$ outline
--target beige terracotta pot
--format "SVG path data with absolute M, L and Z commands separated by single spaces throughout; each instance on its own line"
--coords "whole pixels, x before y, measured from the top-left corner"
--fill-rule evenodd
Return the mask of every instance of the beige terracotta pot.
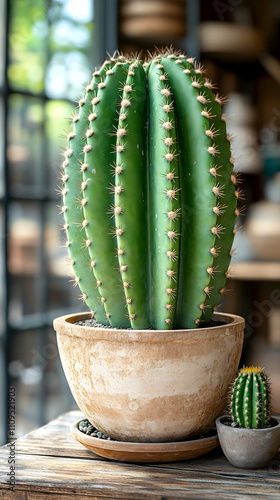
M 225 407 L 227 390 L 237 370 L 241 354 L 243 342 L 244 320 L 238 316 L 227 314 L 215 314 L 214 319 L 226 322 L 226 325 L 204 329 L 175 330 L 169 331 L 137 330 L 122 330 L 84 327 L 73 323 L 88 318 L 91 314 L 83 313 L 57 318 L 54 322 L 60 355 L 65 374 L 76 402 L 88 420 L 104 433 L 117 440 L 141 442 L 163 442 L 183 440 L 206 433 L 214 424 L 217 417 L 223 413 Z

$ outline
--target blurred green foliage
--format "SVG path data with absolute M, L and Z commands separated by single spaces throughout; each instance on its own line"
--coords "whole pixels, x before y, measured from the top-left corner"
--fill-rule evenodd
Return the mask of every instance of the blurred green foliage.
M 8 76 L 10 85 L 13 89 L 37 94 L 44 93 L 51 98 L 63 98 L 76 99 L 83 83 L 90 78 L 93 25 L 93 0 L 10 0 L 11 12 L 9 38 L 9 59 Z
M 15 89 L 37 93 L 41 93 L 44 89 L 44 79 L 45 67 L 47 63 L 47 51 L 48 27 L 45 0 L 11 0 L 10 4 L 11 8 L 10 34 L 9 41 L 9 55 L 10 63 L 8 69 L 9 84 Z
M 93 30 L 93 0 L 10 0 L 9 53 L 8 78 L 9 84 L 13 91 L 8 100 L 8 152 L 10 185 L 11 189 L 46 189 L 45 166 L 48 170 L 48 187 L 50 195 L 54 197 L 61 158 L 59 154 L 66 142 L 60 132 L 65 129 L 65 135 L 70 126 L 67 120 L 73 112 L 75 104 L 70 101 L 78 100 L 84 82 L 89 81 L 91 74 L 92 40 Z

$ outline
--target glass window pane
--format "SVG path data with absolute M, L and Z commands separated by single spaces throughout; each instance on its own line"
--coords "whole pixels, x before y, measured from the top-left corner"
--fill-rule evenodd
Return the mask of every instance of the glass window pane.
M 4 331 L 5 323 L 5 313 L 4 309 L 5 305 L 5 295 L 6 291 L 4 287 L 5 287 L 5 272 L 4 265 L 5 267 L 4 256 L 4 246 L 5 242 L 4 237 L 4 212 L 2 204 L 0 204 L 0 336 L 2 336 Z
M 40 99 L 30 98 L 15 94 L 9 97 L 8 124 L 8 143 L 7 156 L 9 168 L 9 175 L 10 187 L 12 192 L 27 190 L 29 193 L 31 188 L 45 189 L 44 182 L 44 162 L 46 162 L 46 155 L 43 154 L 43 130 L 44 112 L 43 103 Z
M 48 310 L 52 311 L 62 309 L 72 308 L 76 311 L 83 311 L 88 309 L 79 298 L 81 293 L 78 287 L 74 287 L 72 281 L 73 273 L 69 258 L 68 249 L 64 246 L 66 238 L 63 231 L 60 230 L 64 222 L 63 215 L 59 213 L 56 202 L 47 204 L 46 217 L 45 238 L 46 260 L 46 266 L 48 274 Z
M 46 4 L 46 0 L 14 0 L 10 2 L 11 8 L 11 14 L 9 40 L 9 55 L 10 63 L 8 69 L 8 76 L 11 87 L 17 90 L 21 90 L 38 93 L 44 92 L 44 77 L 45 67 L 47 60 L 47 43 L 48 29 Z
M 55 330 L 50 329 L 47 334 L 42 350 L 38 357 L 39 365 L 45 367 L 45 383 L 46 387 L 45 416 L 46 421 L 49 421 L 66 412 L 72 409 L 78 409 L 70 390 L 64 374 L 58 352 Z
M 4 102 L 2 97 L 0 94 L 0 198 L 3 197 L 5 188 L 4 183 L 4 163 L 5 159 L 4 142 Z
M 56 98 L 62 98 L 77 99 L 80 94 L 83 83 L 91 78 L 90 62 L 92 50 L 93 16 L 93 0 L 82 0 L 78 2 L 74 0 L 66 0 L 59 2 L 55 0 L 52 5 L 49 11 L 49 19 L 51 24 L 49 36 L 49 59 L 46 74 L 46 93 L 49 97 Z
M 56 203 L 49 203 L 47 207 L 46 216 L 45 240 L 47 263 L 47 272 L 51 275 L 62 277 L 70 277 L 71 273 L 71 268 L 69 262 L 67 261 L 68 255 L 68 250 L 65 246 L 66 237 L 64 231 L 60 229 L 64 223 L 63 215 L 59 213 L 58 208 Z
M 5 382 L 5 367 L 6 369 L 5 362 L 6 362 L 4 354 L 4 349 L 0 349 L 0 394 L 1 402 L 2 402 L 6 403 L 5 398 L 6 391 Z M 7 411 L 5 404 L 1 404 L 0 407 L 0 423 L 1 421 L 0 430 L 0 440 L 1 446 L 5 444 L 6 444 L 6 432 L 4 423 L 6 419 Z
M 34 353 L 38 351 L 38 345 L 36 331 L 32 330 L 28 331 L 14 331 L 10 341 L 10 359 L 8 368 L 10 379 L 10 386 L 15 387 L 16 407 L 16 434 L 18 437 L 30 431 L 38 426 L 39 414 L 40 408 L 39 406 L 41 401 L 39 396 L 40 386 L 42 379 L 42 370 L 37 365 Z
M 54 331 L 50 330 L 38 329 L 40 330 L 15 331 L 11 337 L 9 372 L 11 380 L 10 385 L 15 387 L 16 395 L 16 434 L 18 437 L 38 427 L 41 423 L 42 418 L 47 421 L 66 411 L 75 407 L 75 403 L 71 394 L 64 376 L 58 354 L 57 344 Z
M 17 397 L 17 436 L 25 433 L 57 415 L 74 407 L 74 402 L 65 379 L 58 356 L 54 330 L 45 328 L 45 321 L 56 309 L 59 316 L 70 309 L 81 311 L 87 310 L 86 304 L 79 300 L 80 291 L 70 283 L 72 270 L 66 259 L 68 252 L 63 245 L 65 238 L 59 227 L 63 219 L 57 207 L 60 202 L 56 192 L 62 158 L 59 153 L 68 145 L 62 133 L 71 130 L 71 117 L 76 105 L 70 102 L 79 98 L 83 84 L 91 79 L 93 55 L 93 13 L 94 0 L 0 0 L 0 198 L 5 196 L 5 180 L 4 176 L 5 152 L 7 157 L 9 196 L 7 202 L 0 201 L 0 236 L 4 234 L 4 208 L 8 215 L 8 258 L 4 263 L 4 237 L 0 237 L 0 338 L 5 329 L 5 289 L 5 265 L 8 269 L 9 286 L 8 309 L 11 345 L 8 360 L 4 359 L 4 351 L 0 349 L 0 363 L 3 368 L 8 364 L 10 377 L 9 384 L 16 387 Z M 3 88 L 6 68 L 8 81 L 8 98 L 4 101 Z M 9 5 L 10 22 L 6 33 L 5 5 Z M 9 63 L 5 69 L 5 48 L 7 44 Z M 7 129 L 7 153 L 4 150 L 5 125 Z M 7 123 L 4 124 L 4 106 L 7 106 Z M 0 384 L 0 396 L 5 392 Z M 2 398 L 4 413 L 6 403 Z
M 51 57 L 48 65 L 46 77 L 46 94 L 52 98 L 61 98 L 66 97 L 75 100 L 81 95 L 81 89 L 85 81 L 89 81 L 91 76 L 91 72 L 88 66 L 88 59 L 82 52 L 76 51 L 67 52 L 57 51 Z
M 77 3 L 77 0 L 63 0 L 62 2 L 59 0 L 54 0 L 53 4 L 55 3 L 60 5 L 60 15 L 70 20 L 75 21 L 79 23 L 88 23 L 92 20 L 93 16 L 93 0 L 79 0 L 79 3 Z
M 8 268 L 11 276 L 10 291 L 10 302 L 9 313 L 10 321 L 14 324 L 21 321 L 24 315 L 38 312 L 40 307 L 40 293 L 41 285 L 38 274 L 40 267 L 40 233 L 41 229 L 40 210 L 40 205 L 37 203 L 25 203 L 15 202 L 10 205 L 8 214 L 9 220 L 8 247 Z
M 6 7 L 4 1 L 1 1 L 0 4 L 0 88 L 1 88 L 4 82 L 5 60 L 5 49 L 6 45 L 5 34 L 6 33 L 5 28 L 5 11 Z
M 38 291 L 37 282 L 35 276 L 29 275 L 29 277 L 26 272 L 26 275 L 16 275 L 11 277 L 10 282 L 10 290 L 11 296 L 9 304 L 9 321 L 13 328 L 17 327 L 23 321 L 25 316 L 37 313 L 39 308 L 38 297 Z

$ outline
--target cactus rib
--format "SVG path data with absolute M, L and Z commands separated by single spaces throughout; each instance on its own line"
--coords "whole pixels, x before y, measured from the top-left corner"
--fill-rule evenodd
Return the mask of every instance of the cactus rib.
M 89 131 L 85 148 L 85 162 L 87 167 L 83 172 L 83 180 L 84 198 L 87 202 L 84 206 L 84 213 L 87 224 L 85 228 L 89 244 L 89 251 L 92 259 L 96 264 L 94 268 L 97 286 L 101 296 L 100 300 L 104 305 L 107 316 L 103 319 L 113 326 L 129 327 L 130 323 L 125 316 L 126 307 L 124 295 L 121 290 L 121 280 L 117 268 L 117 264 L 114 249 L 116 245 L 114 239 L 110 233 L 114 223 L 109 212 L 114 198 L 109 188 L 112 177 L 110 166 L 113 160 L 115 142 L 113 124 L 116 117 L 116 109 L 119 98 L 119 88 L 120 82 L 125 82 L 127 65 L 120 63 L 108 68 L 104 77 L 100 73 L 97 93 L 92 100 L 92 111 L 89 117 Z
M 144 131 L 146 122 L 146 78 L 142 65 L 135 60 L 129 67 L 127 78 L 122 87 L 121 106 L 119 113 L 116 147 L 115 199 L 114 203 L 116 226 L 115 231 L 117 236 L 119 268 L 123 283 L 130 322 L 134 328 L 142 329 L 149 328 L 148 299 L 148 274 L 147 257 L 148 241 L 145 200 L 146 196 L 146 162 L 145 145 L 146 139 Z
M 176 328 L 186 324 L 188 328 L 193 328 L 204 314 L 207 308 L 206 300 L 208 297 L 205 291 L 212 279 L 214 269 L 213 260 L 210 250 L 215 244 L 216 237 L 211 230 L 217 223 L 217 218 L 212 209 L 216 203 L 216 199 L 213 189 L 215 182 L 213 178 L 209 173 L 213 158 L 209 151 L 213 141 L 204 132 L 210 128 L 209 119 L 203 113 L 204 107 L 197 99 L 198 94 L 201 84 L 191 63 L 185 60 L 177 64 L 177 60 L 165 58 L 163 62 L 164 70 L 168 72 L 173 91 L 175 108 L 178 124 L 179 143 L 181 151 L 181 164 L 180 179 L 182 202 L 182 217 L 187 223 L 182 226 L 181 251 L 188 257 L 180 261 L 179 290 L 175 322 Z M 187 289 L 189 294 L 183 293 L 183 289 Z
M 172 93 L 168 85 L 168 77 L 164 72 L 161 60 L 151 63 L 148 74 L 149 96 L 150 129 L 149 146 L 149 206 L 151 258 L 151 325 L 157 329 L 169 329 L 173 326 L 177 299 L 177 291 L 181 224 L 180 223 L 181 212 L 179 177 L 179 155 Z
M 67 243 L 75 276 L 74 283 L 79 285 L 82 294 L 82 298 L 93 312 L 94 316 L 98 321 L 103 322 L 105 313 L 103 305 L 98 300 L 97 294 L 92 294 L 93 283 L 96 278 L 94 271 L 94 267 L 86 244 L 87 238 L 83 223 L 81 194 L 82 174 L 83 163 L 79 153 L 83 151 L 84 143 L 83 130 L 85 126 L 86 118 L 89 112 L 91 99 L 89 93 L 86 93 L 85 97 L 79 101 L 79 113 L 74 116 L 72 130 L 68 135 L 69 144 L 65 154 L 65 159 L 63 163 L 64 173 L 62 178 L 64 185 L 64 205 L 63 209 L 65 220 L 65 228 L 68 240 Z M 95 77 L 94 76 L 89 86 L 93 88 L 97 85 Z
M 235 187 L 235 178 L 233 174 L 233 161 L 230 150 L 230 144 L 226 131 L 226 126 L 224 118 L 221 112 L 221 105 L 224 100 L 219 97 L 218 94 L 214 95 L 209 87 L 209 82 L 204 80 L 199 74 L 196 74 L 196 81 L 202 83 L 197 97 L 201 105 L 201 111 L 207 119 L 209 123 L 209 128 L 204 132 L 211 141 L 209 149 L 212 157 L 211 167 L 209 173 L 215 181 L 213 190 L 216 197 L 216 203 L 212 208 L 216 216 L 216 225 L 211 229 L 216 237 L 214 245 L 210 250 L 213 260 L 212 267 L 218 271 L 215 275 L 215 279 L 210 281 L 209 285 L 210 291 L 206 302 L 209 307 L 205 313 L 203 321 L 207 323 L 210 321 L 213 309 L 218 302 L 220 295 L 224 293 L 224 289 L 227 273 L 231 258 L 230 253 L 234 236 L 234 228 L 235 220 L 233 216 L 236 209 L 238 194 Z

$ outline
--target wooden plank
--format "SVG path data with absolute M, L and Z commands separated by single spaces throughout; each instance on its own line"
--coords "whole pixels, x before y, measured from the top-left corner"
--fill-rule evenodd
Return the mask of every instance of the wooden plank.
M 77 458 L 92 460 L 108 461 L 92 453 L 71 437 L 69 429 L 70 425 L 79 419 L 83 418 L 82 412 L 78 411 L 73 411 L 59 417 L 48 424 L 36 430 L 17 440 L 16 445 L 16 452 L 18 453 L 47 456 Z M 205 470 L 211 473 L 216 472 L 236 475 L 236 468 L 232 467 L 226 459 L 220 449 L 218 449 L 198 459 L 180 462 L 161 464 L 158 465 L 159 468 L 171 468 L 175 470 Z M 278 456 L 279 463 L 275 458 L 272 466 L 269 469 L 269 474 L 276 475 L 280 474 L 280 449 Z M 249 470 L 240 469 L 240 475 L 251 475 L 255 473 Z M 268 473 L 267 469 L 258 470 L 258 475 L 266 477 Z M 0 452 L 0 458 L 5 449 L 4 446 Z
M 96 496 L 91 494 L 90 496 L 86 495 L 66 493 L 45 493 L 26 491 L 21 491 L 17 490 L 11 498 L 11 493 L 1 496 L 1 490 L 0 493 L 0 499 L 5 500 L 29 500 L 90 500 L 111 499 L 113 498 L 107 495 L 101 496 L 100 495 Z M 170 496 L 167 494 L 155 496 L 147 496 L 133 497 L 133 500 L 140 500 L 146 498 L 157 498 L 160 500 L 183 500 L 181 499 L 204 500 L 241 500 L 252 499 L 250 493 L 245 490 L 243 493 L 237 494 L 229 492 L 226 492 L 219 497 L 215 492 L 204 492 L 195 489 L 192 493 L 184 493 L 183 496 L 179 494 L 173 494 Z M 252 497 L 261 500 L 271 500 L 273 499 L 278 500 L 279 496 L 263 495 L 263 494 Z M 125 496 L 114 497 L 119 500 L 132 500 L 132 497 Z
M 219 449 L 195 460 L 165 464 L 157 464 L 157 468 L 167 467 L 175 471 L 185 469 L 192 471 L 198 471 L 216 474 L 216 473 L 229 476 L 232 475 L 236 476 L 237 475 L 248 477 L 255 477 L 257 473 L 259 478 L 262 477 L 263 479 L 275 476 L 278 478 L 280 477 L 280 448 L 278 453 L 272 462 L 266 467 L 262 469 L 258 469 L 257 471 L 250 469 L 237 469 L 230 464 L 220 449 Z
M 82 412 L 71 412 L 56 419 L 45 426 L 16 441 L 16 491 L 11 493 L 6 482 L 9 450 L 8 445 L 0 450 L 0 499 L 31 500 L 40 500 L 55 499 L 62 500 L 78 498 L 81 500 L 106 498 L 127 499 L 143 499 L 147 498 L 176 499 L 189 498 L 211 500 L 243 499 L 249 497 L 264 499 L 279 498 L 280 488 L 280 455 L 265 469 L 255 471 L 233 468 L 218 449 L 205 456 L 195 460 L 163 464 L 129 464 L 98 458 L 70 437 L 69 427 L 71 423 L 82 417 Z
M 99 459 L 96 455 L 94 455 L 81 444 L 71 437 L 70 430 L 71 424 L 84 417 L 81 411 L 73 411 L 61 416 L 60 416 L 46 425 L 20 438 L 16 442 L 16 449 L 17 453 L 25 453 L 27 452 L 34 455 L 73 457 L 82 457 L 86 459 L 92 459 L 93 456 Z M 4 446 L 1 450 L 5 450 Z
M 200 471 L 179 470 L 175 473 L 174 469 L 139 465 L 124 464 L 116 462 L 104 462 L 79 459 L 45 457 L 25 455 L 17 455 L 16 482 L 18 489 L 36 492 L 87 495 L 94 495 L 99 498 L 175 498 L 186 498 L 187 493 L 195 498 L 211 498 L 237 498 L 241 494 L 248 493 L 255 498 L 278 498 L 280 487 L 280 475 L 267 477 L 265 481 L 256 473 L 250 477 L 244 477 L 237 468 L 236 475 L 230 475 Z M 0 473 L 2 476 L 3 470 L 1 465 Z
M 78 500 L 89 500 L 89 496 L 79 495 L 79 498 L 75 493 L 74 495 L 66 493 L 67 494 L 54 493 L 56 494 L 48 493 L 43 493 L 18 490 L 13 493 L 6 491 L 0 490 L 0 500 L 9 500 L 13 499 L 14 500 Z M 90 500 L 100 500 L 100 496 L 98 497 L 94 496 L 90 496 Z
M 220 449 L 218 449 L 204 456 L 194 460 L 188 460 L 180 462 L 153 464 L 142 464 L 148 468 L 167 469 L 172 469 L 177 475 L 181 471 L 194 471 L 204 473 L 226 475 L 226 476 L 255 477 L 256 471 L 249 469 L 238 469 L 232 466 L 227 460 Z M 27 446 L 24 450 L 28 455 L 38 455 L 42 457 L 47 457 L 80 458 L 93 461 L 98 461 L 108 463 L 122 463 L 105 459 L 94 454 L 82 447 L 78 454 L 75 454 L 75 450 L 66 455 L 63 449 L 59 448 L 56 456 L 55 452 L 55 448 L 49 451 L 46 444 L 46 448 L 49 453 L 45 454 L 41 453 L 37 449 L 35 454 L 31 447 L 30 454 Z M 278 454 L 268 467 L 262 469 L 258 469 L 258 477 L 267 478 L 275 476 L 278 478 L 280 475 L 280 450 Z M 9 453 L 9 448 L 3 447 L 0 452 L 0 483 L 1 481 L 1 463 L 5 469 Z M 123 463 L 124 467 L 134 467 L 134 464 Z M 19 450 L 16 445 L 16 456 L 19 457 Z

